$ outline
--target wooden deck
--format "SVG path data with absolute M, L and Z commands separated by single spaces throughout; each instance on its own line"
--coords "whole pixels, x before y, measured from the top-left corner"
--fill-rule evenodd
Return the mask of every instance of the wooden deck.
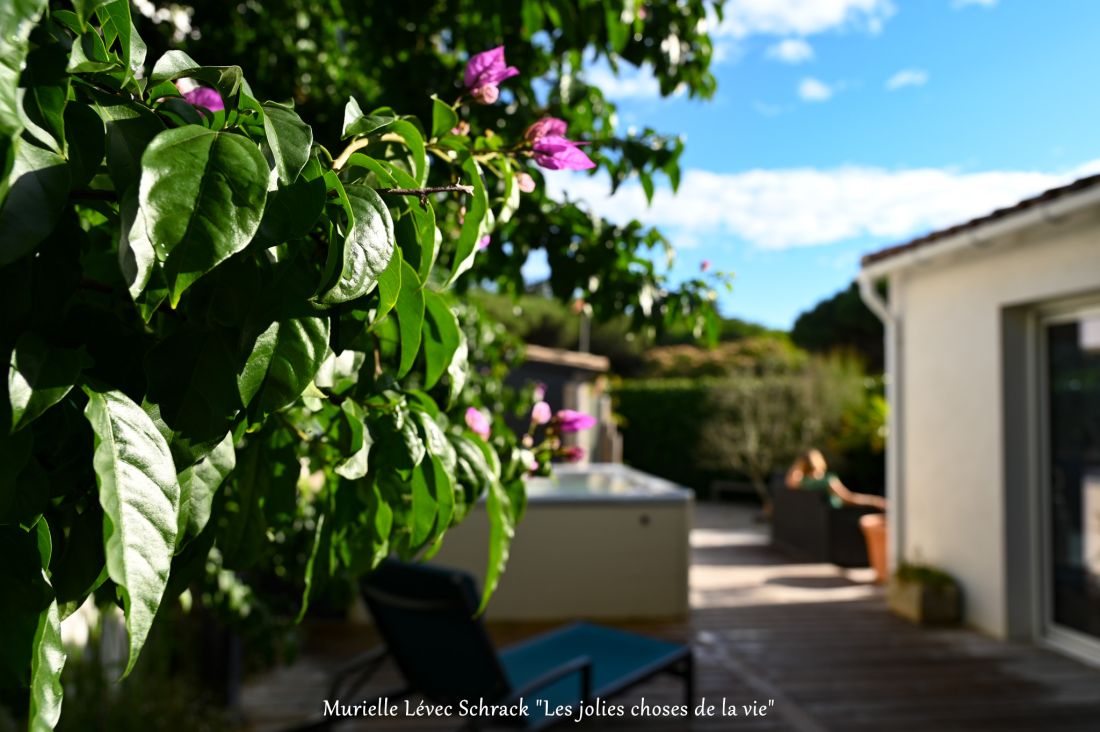
M 1100 670 L 1030 645 L 999 642 L 967 630 L 929 630 L 915 627 L 886 613 L 881 590 L 869 583 L 869 570 L 842 571 L 830 565 L 793 563 L 767 545 L 765 534 L 745 510 L 704 505 L 699 506 L 692 538 L 692 614 L 688 623 L 629 623 L 621 627 L 694 644 L 697 668 L 696 702 L 767 705 L 767 717 L 709 717 L 688 721 L 681 719 L 601 719 L 578 725 L 568 722 L 560 728 L 669 730 L 918 731 L 977 730 L 1100 731 Z M 271 732 L 320 714 L 328 674 L 339 661 L 374 644 L 370 628 L 343 624 L 311 627 L 308 650 L 299 662 L 248 682 L 243 700 L 250 731 Z M 681 704 L 682 688 L 678 679 L 657 679 L 611 702 L 626 704 Z M 343 722 L 337 730 L 449 730 L 459 725 L 440 720 L 367 720 Z M 546 629 L 541 625 L 500 625 L 490 628 L 496 641 L 504 644 Z M 398 685 L 397 669 L 383 667 L 359 701 Z

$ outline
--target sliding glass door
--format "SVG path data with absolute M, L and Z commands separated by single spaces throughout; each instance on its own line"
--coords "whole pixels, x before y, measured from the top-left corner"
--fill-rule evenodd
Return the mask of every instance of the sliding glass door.
M 1043 452 L 1045 545 L 1044 558 L 1047 636 L 1060 645 L 1072 644 L 1088 655 L 1100 654 L 1100 309 L 1083 309 L 1045 319 L 1042 328 L 1044 369 L 1045 443 Z

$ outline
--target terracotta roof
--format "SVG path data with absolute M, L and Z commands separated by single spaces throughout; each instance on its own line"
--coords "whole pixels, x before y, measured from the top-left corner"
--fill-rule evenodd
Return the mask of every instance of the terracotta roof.
M 1095 186 L 1100 185 L 1100 174 L 1079 179 L 1067 185 L 1048 190 L 1036 196 L 1023 200 L 1012 206 L 995 210 L 991 213 L 948 228 L 936 231 L 901 244 L 891 246 L 863 256 L 861 262 L 864 267 L 905 252 L 923 247 L 953 236 L 961 232 L 976 228 L 998 219 L 1018 213 L 1033 207 Z

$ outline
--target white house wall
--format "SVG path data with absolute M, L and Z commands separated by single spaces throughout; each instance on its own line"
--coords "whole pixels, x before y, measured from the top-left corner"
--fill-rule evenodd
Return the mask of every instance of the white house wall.
M 1095 212 L 1066 222 L 1039 225 L 1007 241 L 965 252 L 946 262 L 932 262 L 905 270 L 897 282 L 905 291 L 890 294 L 902 303 L 901 352 L 902 429 L 904 509 L 903 559 L 940 566 L 958 577 L 965 591 L 967 622 L 1001 637 L 1007 632 L 1004 506 L 1005 495 L 1002 385 L 1001 320 L 1004 307 L 1043 302 L 1100 289 L 1100 214 Z

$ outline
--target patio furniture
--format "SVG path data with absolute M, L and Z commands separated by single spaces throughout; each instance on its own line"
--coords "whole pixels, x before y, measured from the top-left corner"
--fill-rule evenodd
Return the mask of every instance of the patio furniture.
M 846 506 L 833 509 L 825 492 L 790 489 L 781 484 L 774 487 L 773 494 L 772 543 L 793 556 L 807 561 L 832 563 L 844 567 L 866 567 L 869 563 L 866 542 L 859 523 L 861 516 L 877 511 L 868 507 Z
M 690 647 L 602 626 L 583 623 L 572 624 L 496 651 L 480 618 L 475 616 L 479 598 L 472 575 L 453 569 L 387 560 L 362 583 L 362 592 L 388 650 L 408 685 L 392 697 L 418 693 L 434 703 L 457 704 L 462 701 L 484 699 L 486 704 L 510 704 L 523 697 L 530 709 L 530 716 L 509 722 L 530 729 L 541 729 L 570 718 L 544 716 L 534 699 L 547 699 L 551 710 L 558 705 L 572 705 L 575 714 L 579 703 L 611 697 L 664 672 L 682 677 L 685 684 L 685 703 L 690 713 L 693 709 L 693 657 Z M 477 726 L 478 718 L 467 720 L 469 726 Z

